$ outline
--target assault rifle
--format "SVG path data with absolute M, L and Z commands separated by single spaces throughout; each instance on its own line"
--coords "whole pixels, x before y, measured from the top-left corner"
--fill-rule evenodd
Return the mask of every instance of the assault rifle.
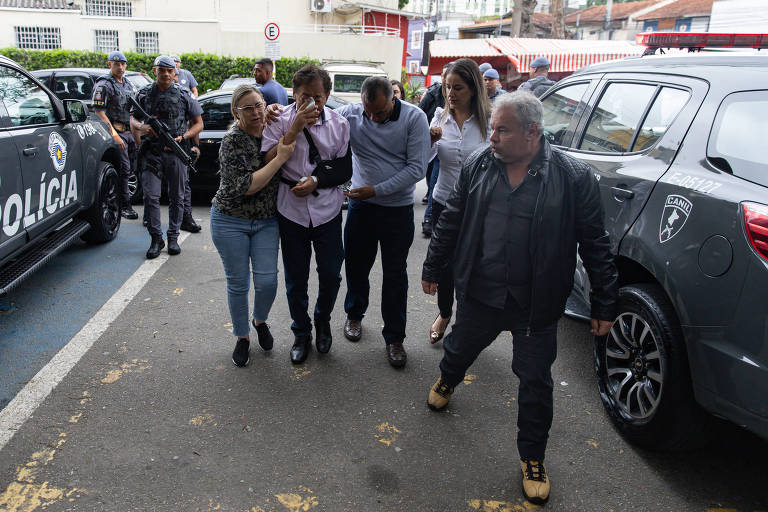
M 145 122 L 151 127 L 165 147 L 169 148 L 193 173 L 197 172 L 194 166 L 195 158 L 185 151 L 183 147 L 177 142 L 171 134 L 167 125 L 155 117 L 149 115 L 140 105 L 133 96 L 128 95 L 128 98 L 131 104 L 136 110 L 140 114 L 145 118 Z

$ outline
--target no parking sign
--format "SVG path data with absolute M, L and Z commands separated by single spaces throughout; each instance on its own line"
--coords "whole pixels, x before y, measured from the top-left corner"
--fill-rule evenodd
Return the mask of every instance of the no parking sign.
M 280 31 L 278 24 L 270 21 L 265 27 L 264 33 L 265 35 L 265 56 L 275 61 L 281 59 L 281 52 L 279 39 Z

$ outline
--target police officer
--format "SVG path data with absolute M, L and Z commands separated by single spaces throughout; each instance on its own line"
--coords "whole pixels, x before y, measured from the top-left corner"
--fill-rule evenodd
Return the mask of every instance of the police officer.
M 131 123 L 142 135 L 139 157 L 144 195 L 144 205 L 148 222 L 148 229 L 152 238 L 150 247 L 146 254 L 147 259 L 156 258 L 165 245 L 162 235 L 159 203 L 163 177 L 168 184 L 169 216 L 169 224 L 167 234 L 169 255 L 178 255 L 181 251 L 177 241 L 183 214 L 184 183 L 186 176 L 187 168 L 174 153 L 162 143 L 148 124 L 143 123 L 143 116 L 134 109 L 131 112 Z M 167 125 L 173 137 L 183 146 L 196 137 L 203 128 L 202 109 L 189 92 L 174 82 L 176 67 L 171 57 L 161 56 L 156 59 L 153 70 L 157 81 L 144 87 L 137 94 L 136 100 L 150 116 L 156 117 Z
M 187 170 L 187 177 L 185 181 L 184 200 L 184 213 L 180 229 L 193 233 L 197 233 L 201 231 L 202 227 L 196 223 L 192 215 L 191 193 L 191 189 L 189 181 L 189 170 Z M 176 66 L 176 74 L 175 81 L 183 88 L 185 88 L 191 92 L 192 96 L 196 98 L 198 96 L 197 87 L 198 84 L 191 72 L 181 68 L 181 62 L 180 57 L 176 55 L 171 56 Z M 196 153 L 196 157 L 199 157 L 199 149 L 196 138 L 192 150 Z
M 124 76 L 127 65 L 127 59 L 121 51 L 112 51 L 108 57 L 108 65 L 110 73 L 99 77 L 95 84 L 93 94 L 93 109 L 98 117 L 109 125 L 112 136 L 120 151 L 120 164 L 119 168 L 120 182 L 121 215 L 127 219 L 137 219 L 138 215 L 131 205 L 131 197 L 129 189 L 129 180 L 133 172 L 131 164 L 135 157 L 136 144 L 130 129 L 130 105 L 128 98 L 136 93 L 135 87 Z

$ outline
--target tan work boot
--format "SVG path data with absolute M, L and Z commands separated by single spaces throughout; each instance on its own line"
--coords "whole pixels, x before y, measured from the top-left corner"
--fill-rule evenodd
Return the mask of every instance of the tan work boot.
M 428 400 L 428 405 L 431 410 L 438 411 L 444 409 L 448 403 L 454 390 L 454 387 L 449 387 L 439 378 L 430 390 Z
M 544 504 L 548 500 L 550 491 L 550 482 L 546 472 L 546 469 L 542 461 L 528 460 L 521 460 L 522 482 L 523 494 L 528 501 L 534 504 Z

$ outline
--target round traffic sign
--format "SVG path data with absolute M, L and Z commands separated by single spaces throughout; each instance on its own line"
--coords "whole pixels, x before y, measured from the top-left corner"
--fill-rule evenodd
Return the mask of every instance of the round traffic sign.
M 266 25 L 265 30 L 265 36 L 268 41 L 276 41 L 279 37 L 280 31 L 279 27 L 277 23 L 271 22 Z

